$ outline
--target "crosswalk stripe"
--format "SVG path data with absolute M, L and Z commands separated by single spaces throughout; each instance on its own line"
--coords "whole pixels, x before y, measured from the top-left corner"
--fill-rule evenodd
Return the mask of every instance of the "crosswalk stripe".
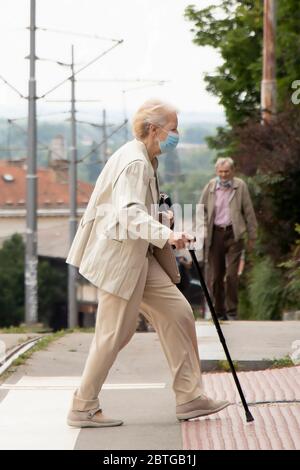
M 40 377 L 24 376 L 15 384 L 4 383 L 0 386 L 0 390 L 8 390 L 7 394 L 0 404 L 0 450 L 16 449 L 21 450 L 45 450 L 49 449 L 66 450 L 74 449 L 80 429 L 72 428 L 66 424 L 66 417 L 71 403 L 73 391 L 80 383 L 80 377 Z M 114 384 L 104 384 L 103 389 L 115 390 L 150 389 L 165 389 L 166 383 L 112 383 Z

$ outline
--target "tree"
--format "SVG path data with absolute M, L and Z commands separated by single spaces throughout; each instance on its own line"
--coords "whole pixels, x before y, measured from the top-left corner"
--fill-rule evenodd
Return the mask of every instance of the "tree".
M 295 238 L 294 224 L 300 221 L 298 208 L 300 180 L 299 169 L 300 160 L 299 133 L 300 112 L 297 106 L 291 106 L 292 82 L 300 77 L 300 10 L 298 1 L 277 2 L 277 45 L 276 50 L 278 97 L 278 115 L 274 123 L 262 126 L 260 122 L 260 88 L 262 72 L 263 4 L 261 0 L 225 0 L 218 6 L 213 5 L 199 11 L 193 6 L 187 6 L 185 13 L 186 18 L 194 23 L 194 42 L 201 46 L 211 46 L 221 54 L 222 62 L 214 75 L 206 74 L 207 90 L 218 96 L 226 111 L 228 126 L 219 129 L 216 137 L 208 139 L 210 146 L 215 147 L 219 153 L 228 154 L 234 158 L 239 172 L 252 178 L 249 182 L 255 199 L 255 204 L 260 224 L 263 249 L 268 251 L 272 257 L 277 259 L 287 254 Z
M 295 226 L 299 221 L 300 179 L 300 110 L 295 106 L 289 105 L 286 110 L 278 114 L 276 120 L 263 126 L 255 119 L 249 121 L 247 125 L 236 127 L 232 132 L 234 140 L 238 142 L 237 148 L 234 157 L 238 171 L 251 178 L 249 182 L 252 188 L 252 193 L 255 199 L 255 205 L 261 231 L 261 241 L 263 252 L 268 253 L 276 260 L 288 254 L 296 237 Z
M 260 93 L 262 36 L 263 32 L 262 23 L 263 16 L 261 0 L 243 1 L 227 0 L 222 2 L 222 6 L 211 6 L 201 10 L 196 10 L 194 6 L 187 6 L 185 13 L 185 17 L 196 25 L 191 30 L 194 34 L 194 43 L 201 46 L 209 46 L 215 49 L 220 53 L 223 63 L 219 66 L 214 74 L 206 73 L 205 78 L 208 91 L 214 95 L 219 97 L 220 103 L 224 106 L 228 123 L 232 125 L 239 123 L 247 117 L 251 115 L 253 111 L 259 107 Z
M 214 73 L 207 73 L 205 77 L 208 91 L 219 98 L 220 103 L 224 106 L 227 119 L 227 126 L 218 128 L 217 135 L 207 140 L 211 148 L 216 149 L 218 154 L 229 155 L 236 161 L 239 172 L 247 176 L 259 221 L 259 239 L 251 264 L 247 263 L 246 274 L 247 283 L 240 292 L 243 298 L 242 309 L 250 305 L 251 314 L 260 318 L 279 318 L 285 290 L 281 281 L 283 275 L 278 263 L 288 258 L 296 238 L 295 225 L 299 220 L 300 157 L 299 134 L 300 112 L 297 106 L 291 106 L 292 83 L 300 77 L 300 10 L 298 0 L 278 1 L 276 47 L 278 106 L 278 114 L 275 121 L 267 125 L 260 125 L 260 91 L 262 75 L 263 31 L 263 0 L 223 0 L 218 6 L 212 5 L 199 11 L 192 4 L 185 9 L 185 18 L 193 23 L 194 43 L 200 46 L 210 46 L 220 54 L 222 62 Z
M 195 24 L 191 30 L 194 34 L 193 42 L 200 46 L 209 46 L 218 51 L 222 59 L 222 63 L 213 74 L 206 73 L 205 78 L 208 91 L 219 98 L 220 103 L 224 106 L 229 128 L 219 128 L 217 136 L 208 140 L 212 147 L 222 151 L 227 148 L 228 154 L 234 147 L 236 142 L 228 139 L 228 131 L 236 125 L 242 124 L 249 118 L 256 114 L 260 107 L 260 90 L 262 74 L 263 9 L 263 0 L 223 0 L 218 7 L 214 5 L 198 10 L 192 4 L 185 9 L 185 18 Z M 298 0 L 289 0 L 288 2 L 278 1 L 277 22 L 277 43 L 276 47 L 277 63 L 278 108 L 281 112 L 291 95 L 291 85 L 294 80 L 299 79 L 300 73 L 300 10 Z
M 5 241 L 0 251 L 0 327 L 16 326 L 23 322 L 25 314 L 24 305 L 25 300 L 24 291 L 24 266 L 25 246 L 21 235 L 15 233 L 10 239 Z M 57 266 L 52 266 L 49 260 L 39 260 L 38 267 L 38 317 L 39 321 L 49 324 L 57 306 L 66 300 L 67 284 L 67 271 L 65 267 L 61 269 Z
M 52 264 L 51 260 L 47 259 L 39 259 L 38 268 L 38 313 L 39 321 L 50 326 L 56 316 L 56 309 L 59 309 L 59 306 L 67 302 L 67 269 L 64 263 L 61 269 L 58 264 Z
M 178 152 L 177 150 L 174 150 L 167 153 L 164 158 L 164 173 L 165 181 L 169 183 L 169 182 L 173 182 L 177 181 L 177 178 L 180 174 L 180 163 L 179 159 Z
M 18 325 L 24 318 L 24 245 L 22 237 L 16 233 L 10 239 L 5 241 L 0 251 L 0 326 L 5 327 L 13 325 Z

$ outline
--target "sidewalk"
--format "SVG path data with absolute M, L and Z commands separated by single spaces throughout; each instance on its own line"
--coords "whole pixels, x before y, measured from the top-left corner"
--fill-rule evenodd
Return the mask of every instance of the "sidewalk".
M 158 450 L 203 449 L 253 449 L 257 448 L 266 449 L 300 449 L 300 367 L 249 372 L 239 372 L 239 377 L 255 421 L 246 425 L 243 410 L 230 373 L 203 373 L 204 381 L 207 392 L 218 399 L 228 399 L 234 404 L 217 415 L 180 423 L 175 418 L 175 399 L 172 389 L 170 372 L 156 333 L 136 333 L 129 344 L 120 352 L 109 374 L 100 396 L 101 405 L 107 414 L 124 420 L 124 425 L 116 428 L 86 429 L 81 430 L 69 428 L 65 421 L 73 390 L 78 385 L 93 334 L 83 333 L 71 333 L 48 345 L 47 350 L 38 351 L 0 386 L 0 449 L 94 449 L 101 450 L 128 449 Z M 263 358 L 282 358 L 291 351 L 291 343 L 299 338 L 299 322 L 234 322 L 221 325 L 233 358 L 237 360 L 258 361 Z M 203 363 L 222 359 L 219 341 L 215 334 L 213 325 L 203 322 L 196 322 L 200 353 Z M 258 401 L 271 403 L 250 404 Z
M 270 367 L 275 359 L 280 360 L 285 358 L 294 352 L 293 346 L 296 341 L 300 341 L 300 321 L 273 322 L 275 321 L 237 321 L 227 322 L 221 322 L 221 328 L 232 358 L 237 364 L 239 370 L 258 370 Z M 199 340 L 200 355 L 202 362 L 203 370 L 213 370 L 218 368 L 218 363 L 226 358 L 215 327 L 211 321 L 207 322 L 196 322 L 197 335 Z

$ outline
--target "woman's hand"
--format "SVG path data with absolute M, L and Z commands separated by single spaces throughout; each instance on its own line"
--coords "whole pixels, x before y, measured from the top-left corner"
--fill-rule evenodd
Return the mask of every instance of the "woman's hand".
M 194 240 L 194 237 L 186 232 L 172 232 L 168 241 L 169 244 L 174 245 L 175 245 L 176 249 L 181 249 L 186 248 L 189 246 L 190 242 Z

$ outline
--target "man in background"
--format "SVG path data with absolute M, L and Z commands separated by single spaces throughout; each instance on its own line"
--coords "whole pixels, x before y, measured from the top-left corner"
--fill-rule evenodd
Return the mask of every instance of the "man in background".
M 208 269 L 209 284 L 213 299 L 216 312 L 219 318 L 225 320 L 236 320 L 238 316 L 238 292 L 239 266 L 245 245 L 245 238 L 247 234 L 248 244 L 248 250 L 252 251 L 257 235 L 257 222 L 247 185 L 243 180 L 234 176 L 234 163 L 232 158 L 218 158 L 215 167 L 217 176 L 210 180 L 203 190 L 199 203 L 204 205 L 204 227 L 205 233 L 204 254 Z

